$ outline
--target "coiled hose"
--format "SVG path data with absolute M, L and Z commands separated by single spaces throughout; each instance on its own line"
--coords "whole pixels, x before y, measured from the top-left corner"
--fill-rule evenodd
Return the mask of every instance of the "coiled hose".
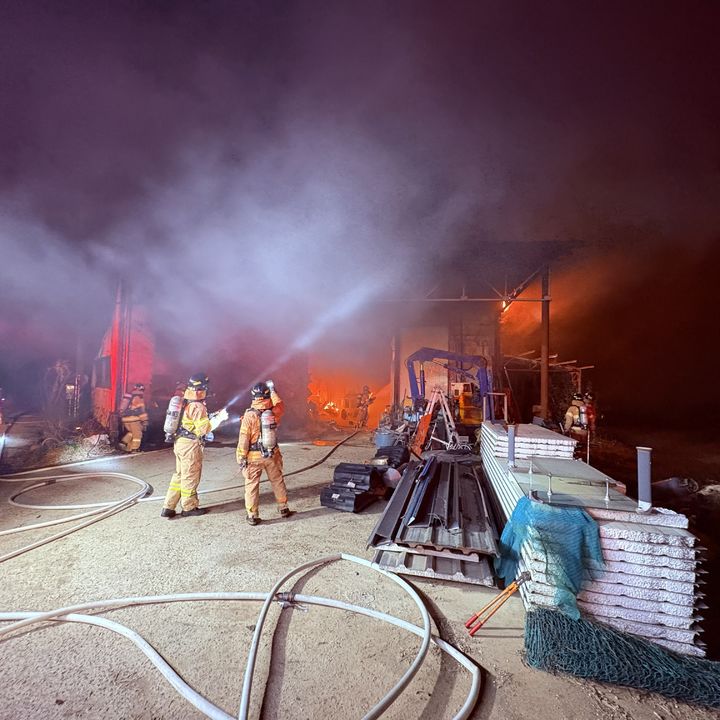
M 421 646 L 413 663 L 388 693 L 364 715 L 364 720 L 379 717 L 400 694 L 418 670 L 426 654 L 430 641 L 468 670 L 471 675 L 471 686 L 465 701 L 455 716 L 455 720 L 465 720 L 471 713 L 479 697 L 481 685 L 480 669 L 473 661 L 451 645 L 431 634 L 428 613 L 421 598 L 403 579 L 382 570 L 368 561 L 351 555 L 339 554 L 306 563 L 292 570 L 277 582 L 270 593 L 232 592 L 197 593 L 119 598 L 80 604 L 45 612 L 0 612 L 0 621 L 14 621 L 0 629 L 0 641 L 13 631 L 45 621 L 80 622 L 106 628 L 131 640 L 146 656 L 177 691 L 206 716 L 215 720 L 235 720 L 231 716 L 198 693 L 183 680 L 154 648 L 137 633 L 123 625 L 103 618 L 78 614 L 83 611 L 140 605 L 188 601 L 259 601 L 263 603 L 247 663 L 238 717 L 247 718 L 250 695 L 257 651 L 257 642 L 269 608 L 273 601 L 282 602 L 284 607 L 288 607 L 288 600 L 275 594 L 288 578 L 312 567 L 341 559 L 365 566 L 391 579 L 405 589 L 417 604 L 423 618 L 423 628 L 382 612 L 332 599 L 309 595 L 292 595 L 292 601 L 344 610 L 378 619 L 414 633 L 422 638 Z

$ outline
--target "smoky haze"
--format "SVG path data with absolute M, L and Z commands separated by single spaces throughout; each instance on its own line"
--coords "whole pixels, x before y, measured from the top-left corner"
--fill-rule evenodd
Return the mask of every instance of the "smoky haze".
M 622 243 L 644 248 L 629 255 L 631 267 L 611 277 L 620 298 L 648 257 L 667 262 L 666 245 L 706 248 L 716 239 L 720 143 L 716 130 L 718 58 L 712 27 L 717 14 L 713 3 L 671 3 L 656 12 L 610 3 L 577 9 L 565 3 L 458 3 L 160 2 L 140 3 L 29 2 L 4 8 L 0 20 L 0 132 L 1 347 L 4 370 L 74 352 L 77 336 L 92 350 L 110 317 L 117 279 L 130 279 L 135 297 L 149 308 L 167 342 L 190 364 L 232 335 L 249 344 L 260 335 L 290 350 L 308 349 L 327 335 L 349 333 L 357 313 L 384 294 L 429 291 L 438 266 L 462 269 L 464 256 L 477 252 L 478 240 L 579 239 L 592 249 L 567 270 L 583 281 Z M 581 324 L 597 323 L 594 337 L 613 330 L 589 305 Z M 581 337 L 571 318 L 557 327 L 564 337 Z M 603 358 L 619 367 L 623 350 Z

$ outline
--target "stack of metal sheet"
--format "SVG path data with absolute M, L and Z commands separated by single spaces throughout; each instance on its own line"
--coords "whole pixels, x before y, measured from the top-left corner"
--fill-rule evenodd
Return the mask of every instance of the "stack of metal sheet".
M 555 505 L 581 507 L 597 521 L 605 567 L 601 570 L 585 565 L 586 579 L 577 598 L 582 613 L 623 631 L 642 637 L 679 652 L 704 656 L 704 646 L 699 637 L 703 595 L 700 591 L 702 551 L 697 545 L 695 536 L 687 530 L 688 521 L 685 516 L 658 507 L 648 514 L 637 513 L 637 503 L 615 490 L 613 480 L 585 463 L 564 458 L 531 458 L 516 461 L 515 467 L 508 467 L 508 457 L 496 455 L 498 445 L 484 440 L 500 434 L 494 427 L 489 431 L 483 428 L 481 450 L 484 471 L 494 493 L 501 517 L 506 521 L 521 497 L 530 493 L 539 500 Z M 522 548 L 521 569 L 531 571 L 531 581 L 520 587 L 526 606 L 553 607 L 556 590 L 552 583 L 551 562 L 543 548 L 528 541 Z
M 516 426 L 515 441 L 515 458 L 541 457 L 568 458 L 573 457 L 576 444 L 575 440 L 540 426 L 532 424 L 520 424 Z M 508 434 L 505 426 L 488 422 L 484 422 L 481 427 L 481 443 L 485 451 L 500 457 L 508 457 Z
M 430 452 L 424 461 L 409 463 L 382 516 L 371 533 L 368 544 L 377 550 L 374 560 L 381 568 L 400 573 L 493 586 L 494 579 L 488 558 L 497 555 L 497 533 L 490 517 L 478 474 L 477 457 Z

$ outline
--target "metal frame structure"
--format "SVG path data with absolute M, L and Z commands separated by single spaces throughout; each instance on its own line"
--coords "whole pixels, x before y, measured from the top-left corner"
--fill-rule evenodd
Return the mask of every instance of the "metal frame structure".
M 541 392 L 540 403 L 542 419 L 547 419 L 549 411 L 549 371 L 550 305 L 551 298 L 549 292 L 549 263 L 544 263 L 513 289 L 509 291 L 501 292 L 489 284 L 495 293 L 494 297 L 468 297 L 464 285 L 460 297 L 455 298 L 439 297 L 431 297 L 437 286 L 433 287 L 424 298 L 398 298 L 391 302 L 423 303 L 457 303 L 492 302 L 501 304 L 500 314 L 506 311 L 514 302 L 542 302 L 541 322 L 542 326 L 541 339 Z M 523 298 L 519 297 L 539 275 L 541 279 L 541 298 Z

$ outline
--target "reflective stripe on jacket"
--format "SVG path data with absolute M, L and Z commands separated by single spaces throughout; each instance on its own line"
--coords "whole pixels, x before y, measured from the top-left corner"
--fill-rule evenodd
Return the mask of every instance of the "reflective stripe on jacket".
M 207 408 L 203 400 L 189 400 L 186 405 L 183 412 L 181 424 L 182 429 L 190 433 L 199 439 L 211 431 L 211 424 L 208 415 Z

